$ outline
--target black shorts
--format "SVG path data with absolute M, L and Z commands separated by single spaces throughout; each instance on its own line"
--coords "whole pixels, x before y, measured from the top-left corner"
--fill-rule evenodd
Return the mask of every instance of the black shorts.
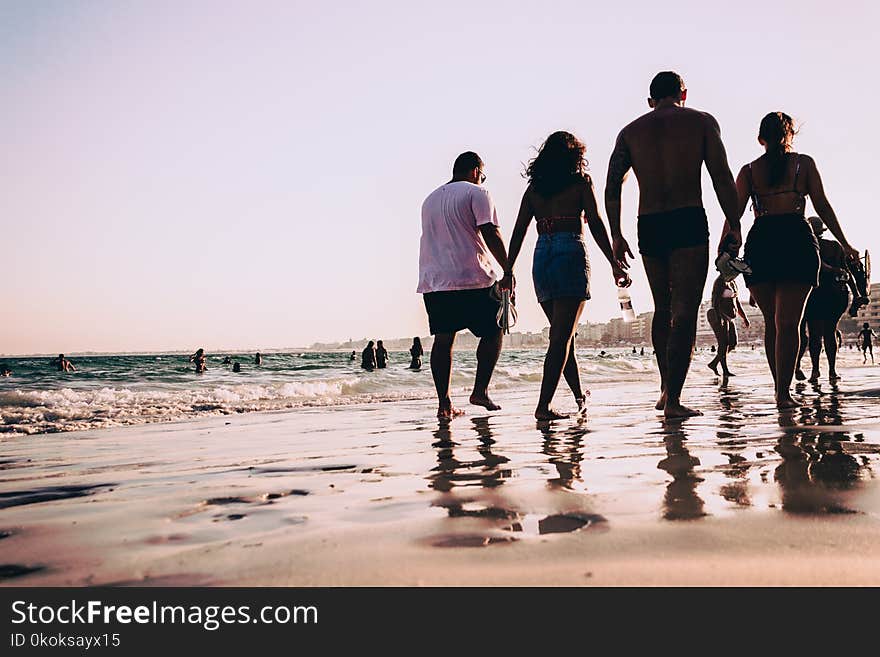
M 430 333 L 434 335 L 439 334 L 448 334 L 467 329 L 480 338 L 489 336 L 501 330 L 497 322 L 497 314 L 501 306 L 500 292 L 496 292 L 496 284 L 487 288 L 433 292 L 425 293 L 423 297 L 429 320 Z
M 703 207 L 686 207 L 664 212 L 638 216 L 638 246 L 640 254 L 650 257 L 667 257 L 673 250 L 707 245 L 709 241 L 708 221 Z
M 798 283 L 817 287 L 821 261 L 817 239 L 810 226 L 802 214 L 793 213 L 777 215 L 764 215 L 757 218 L 748 234 L 744 249 L 744 257 L 751 267 L 752 273 L 744 275 L 747 286 L 762 283 Z

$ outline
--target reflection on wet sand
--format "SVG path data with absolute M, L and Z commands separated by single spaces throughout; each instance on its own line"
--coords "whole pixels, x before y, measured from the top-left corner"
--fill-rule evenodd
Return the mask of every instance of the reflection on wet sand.
M 437 452 L 437 464 L 428 475 L 429 487 L 441 494 L 432 502 L 432 506 L 446 509 L 449 518 L 464 518 L 482 520 L 479 533 L 448 534 L 434 539 L 431 544 L 437 547 L 479 547 L 518 540 L 515 534 L 532 534 L 539 535 L 572 532 L 606 522 L 602 516 L 577 510 L 540 516 L 517 507 L 503 493 L 502 485 L 514 475 L 508 464 L 510 459 L 493 451 L 495 443 L 490 417 L 476 417 L 469 420 L 478 440 L 476 450 L 480 459 L 457 459 L 456 450 L 463 452 L 467 447 L 453 439 L 453 423 L 439 419 L 432 446 Z M 549 423 L 537 423 L 544 440 L 542 452 L 558 474 L 547 481 L 549 489 L 571 489 L 573 481 L 580 481 L 580 463 L 583 458 L 582 441 L 588 429 L 582 425 L 563 430 L 560 436 Z
M 774 478 L 781 488 L 783 509 L 790 512 L 811 514 L 826 513 L 859 513 L 847 505 L 844 492 L 857 488 L 862 479 L 871 476 L 866 460 L 862 463 L 846 451 L 844 443 L 851 439 L 847 432 L 823 432 L 801 431 L 787 434 L 780 439 L 775 449 L 784 461 L 774 470 Z
M 695 491 L 703 479 L 694 472 L 694 467 L 700 465 L 699 459 L 692 456 L 685 446 L 686 433 L 681 422 L 664 423 L 666 429 L 663 440 L 667 456 L 658 463 L 657 467 L 669 473 L 674 479 L 667 486 L 663 502 L 663 517 L 668 520 L 688 520 L 704 516 L 704 502 Z
M 590 431 L 584 419 L 580 418 L 575 425 L 562 430 L 551 422 L 539 421 L 537 427 L 543 438 L 543 447 L 542 452 L 547 456 L 549 461 L 556 469 L 558 476 L 547 480 L 547 486 L 552 489 L 571 489 L 575 481 L 582 483 L 581 464 L 584 458 L 583 451 L 583 438 Z

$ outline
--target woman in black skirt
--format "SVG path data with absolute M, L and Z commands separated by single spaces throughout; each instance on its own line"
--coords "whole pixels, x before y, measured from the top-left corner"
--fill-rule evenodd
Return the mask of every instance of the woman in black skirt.
M 764 116 L 760 126 L 758 138 L 766 153 L 742 168 L 736 181 L 741 213 L 750 199 L 756 218 L 745 243 L 745 257 L 753 272 L 746 276 L 746 283 L 763 314 L 765 322 L 765 351 L 775 384 L 775 395 L 778 409 L 790 409 L 798 406 L 789 393 L 799 350 L 799 327 L 808 295 L 818 283 L 820 260 L 817 240 L 804 215 L 807 195 L 811 200 L 815 211 L 838 240 L 848 259 L 858 258 L 858 252 L 847 242 L 837 218 L 826 197 L 818 170 L 811 156 L 790 151 L 795 131 L 792 117 L 779 111 Z

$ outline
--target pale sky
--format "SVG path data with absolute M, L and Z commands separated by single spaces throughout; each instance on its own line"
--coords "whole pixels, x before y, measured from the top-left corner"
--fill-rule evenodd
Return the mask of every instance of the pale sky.
M 688 104 L 718 118 L 733 172 L 762 152 L 756 140 L 757 124 L 767 111 L 786 110 L 803 126 L 794 147 L 816 158 L 828 195 L 853 246 L 880 253 L 880 240 L 872 213 L 877 174 L 872 170 L 880 142 L 873 120 L 878 105 L 876 2 L 605 3 L 547 2 L 158 2 L 0 0 L 2 271 L 0 353 L 106 351 L 305 346 L 313 341 L 426 335 L 428 321 L 416 292 L 421 201 L 449 177 L 453 160 L 460 151 L 476 150 L 483 158 L 505 238 L 509 238 L 523 188 L 522 167 L 547 135 L 558 129 L 573 131 L 584 143 L 601 204 L 607 160 L 618 129 L 646 110 L 649 80 L 659 70 L 676 69 L 689 87 Z M 529 275 L 535 236 L 533 227 L 517 267 L 520 331 L 545 327 Z M 611 271 L 593 244 L 593 294 L 583 320 L 605 321 L 617 313 Z M 634 249 L 637 182 L 631 177 L 625 188 L 624 231 Z M 633 267 L 635 311 L 652 309 L 640 261 Z M 723 220 L 707 176 L 704 195 L 714 244 Z

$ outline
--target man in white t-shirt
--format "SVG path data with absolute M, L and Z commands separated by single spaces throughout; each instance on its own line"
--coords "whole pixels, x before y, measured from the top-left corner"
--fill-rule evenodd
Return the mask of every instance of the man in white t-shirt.
M 494 410 L 500 409 L 488 396 L 488 386 L 501 350 L 502 334 L 497 322 L 497 315 L 500 305 L 500 288 L 512 289 L 513 277 L 505 277 L 498 282 L 489 258 L 490 253 L 503 270 L 507 270 L 507 252 L 500 233 L 494 204 L 488 192 L 480 186 L 485 180 L 482 161 L 476 153 L 466 152 L 458 156 L 453 167 L 453 179 L 430 194 L 423 203 L 418 292 L 422 293 L 434 341 L 430 356 L 432 373 L 439 400 L 438 417 L 452 417 L 463 413 L 452 405 L 449 395 L 454 339 L 458 331 L 468 329 L 480 339 L 477 351 L 477 369 L 470 403 Z

